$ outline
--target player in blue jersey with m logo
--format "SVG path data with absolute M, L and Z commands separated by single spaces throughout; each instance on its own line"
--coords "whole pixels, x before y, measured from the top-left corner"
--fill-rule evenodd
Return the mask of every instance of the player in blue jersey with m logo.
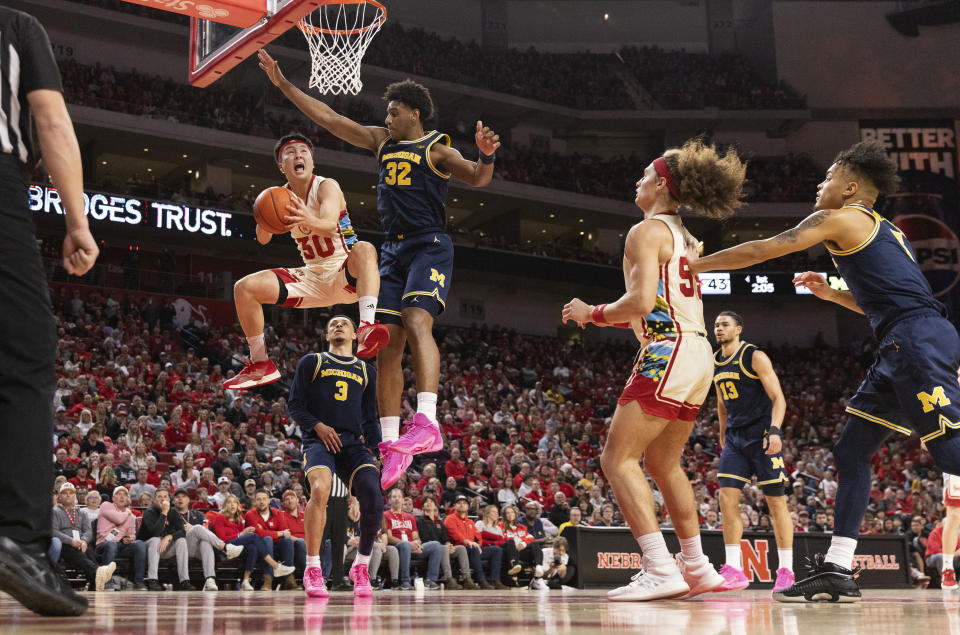
M 793 526 L 785 496 L 783 483 L 788 480 L 782 454 L 782 426 L 786 403 L 780 384 L 769 357 L 755 346 L 740 339 L 743 328 L 743 318 L 731 311 L 722 311 L 715 320 L 714 333 L 720 348 L 715 354 L 714 383 L 717 399 L 721 452 L 718 474 L 720 507 L 723 517 L 723 531 L 726 561 L 720 572 L 727 581 L 722 590 L 739 590 L 747 587 L 749 583 L 743 570 L 741 542 L 743 531 L 739 508 L 742 488 L 757 476 L 757 484 L 763 492 L 772 518 L 777 545 L 779 566 L 773 592 L 777 593 L 790 587 L 794 582 L 793 565 Z
M 435 108 L 427 88 L 408 79 L 388 86 L 384 95 L 388 110 L 383 126 L 365 126 L 340 115 L 326 105 L 302 92 L 284 77 L 276 61 L 260 49 L 259 64 L 271 80 L 304 114 L 334 135 L 355 146 L 374 152 L 379 165 L 378 210 L 386 237 L 381 249 L 380 274 L 381 284 L 376 315 L 389 329 L 390 343 L 377 355 L 380 380 L 378 394 L 383 440 L 382 488 L 390 487 L 410 465 L 412 455 L 442 449 L 442 438 L 436 416 L 440 356 L 432 331 L 434 320 L 444 310 L 451 283 L 453 264 L 453 244 L 446 232 L 446 201 L 450 176 L 476 188 L 487 185 L 492 179 L 495 150 L 500 146 L 499 136 L 477 120 L 475 138 L 479 152 L 478 161 L 469 161 L 450 145 L 449 135 L 424 130 L 424 123 L 431 119 Z M 401 365 L 403 352 L 409 339 L 417 387 L 417 413 L 403 437 L 399 437 L 403 377 Z
M 852 566 L 861 520 L 869 503 L 870 459 L 891 433 L 919 434 L 941 471 L 960 474 L 960 389 L 956 375 L 960 360 L 960 338 L 918 265 L 912 248 L 902 231 L 872 209 L 878 195 L 895 191 L 898 181 L 896 165 L 879 142 L 861 142 L 838 154 L 817 190 L 816 211 L 794 228 L 769 239 L 745 243 L 689 263 L 693 272 L 738 269 L 824 243 L 850 291 L 833 290 L 821 275 L 808 271 L 795 277 L 794 284 L 808 288 L 813 294 L 866 316 L 880 344 L 875 361 L 846 409 L 849 416 L 833 452 L 838 471 L 834 534 L 826 558 L 817 560 L 813 575 L 774 596 L 781 601 L 859 601 L 860 593 Z
M 303 581 L 306 593 L 311 597 L 327 597 L 319 555 L 326 517 L 326 507 L 334 472 L 358 499 L 360 510 L 358 555 L 350 572 L 356 596 L 372 595 L 368 566 L 374 542 L 382 521 L 383 499 L 379 484 L 379 471 L 375 461 L 380 435 L 376 398 L 376 370 L 353 354 L 353 345 L 357 338 L 355 324 L 346 316 L 335 316 L 327 323 L 326 336 L 329 346 L 328 352 L 308 354 L 302 357 L 297 367 L 289 394 L 289 412 L 301 431 L 305 477 L 311 490 L 304 520 L 307 558 Z

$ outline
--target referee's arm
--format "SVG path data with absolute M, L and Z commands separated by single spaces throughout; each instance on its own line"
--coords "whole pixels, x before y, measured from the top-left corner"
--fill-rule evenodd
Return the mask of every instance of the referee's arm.
M 79 147 L 72 123 L 62 95 L 59 74 L 47 34 L 38 22 L 31 20 L 25 24 L 27 48 L 23 53 L 23 75 L 24 89 L 35 121 L 43 159 L 47 170 L 64 203 L 67 233 L 63 245 L 63 266 L 72 275 L 83 275 L 92 267 L 99 253 L 99 249 L 89 230 L 88 222 L 84 212 L 82 162 Z

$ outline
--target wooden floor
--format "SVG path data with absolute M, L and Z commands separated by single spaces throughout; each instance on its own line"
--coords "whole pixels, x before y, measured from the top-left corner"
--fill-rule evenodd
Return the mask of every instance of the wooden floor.
M 213 633 L 320 633 L 481 633 L 516 635 L 614 632 L 647 633 L 658 635 L 782 634 L 787 635 L 893 634 L 914 635 L 960 635 L 960 594 L 929 590 L 866 591 L 861 603 L 844 605 L 789 605 L 772 602 L 767 591 L 751 591 L 705 596 L 689 601 L 668 601 L 641 604 L 608 602 L 603 591 L 561 591 L 539 592 L 518 590 L 498 592 L 382 592 L 365 601 L 355 600 L 350 593 L 337 592 L 328 600 L 307 599 L 299 592 L 254 592 L 184 593 L 108 592 L 88 594 L 92 607 L 80 618 L 41 618 L 23 609 L 7 595 L 0 593 L 0 633 L 187 633 L 198 635 Z

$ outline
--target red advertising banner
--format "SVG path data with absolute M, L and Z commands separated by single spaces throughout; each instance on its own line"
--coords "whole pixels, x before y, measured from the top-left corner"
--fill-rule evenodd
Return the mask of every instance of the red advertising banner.
M 130 3 L 166 11 L 173 12 L 200 19 L 210 20 L 244 28 L 252 26 L 265 16 L 267 9 L 267 0 L 123 0 Z

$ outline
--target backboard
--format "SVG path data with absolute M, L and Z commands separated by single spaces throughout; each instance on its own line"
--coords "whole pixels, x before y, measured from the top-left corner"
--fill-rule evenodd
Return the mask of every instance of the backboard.
M 189 81 L 191 85 L 201 87 L 208 86 L 245 59 L 288 30 L 295 27 L 296 23 L 323 4 L 325 0 L 267 0 L 265 14 L 255 25 L 245 28 L 236 27 L 224 23 L 195 17 L 191 17 L 189 54 L 190 62 Z

